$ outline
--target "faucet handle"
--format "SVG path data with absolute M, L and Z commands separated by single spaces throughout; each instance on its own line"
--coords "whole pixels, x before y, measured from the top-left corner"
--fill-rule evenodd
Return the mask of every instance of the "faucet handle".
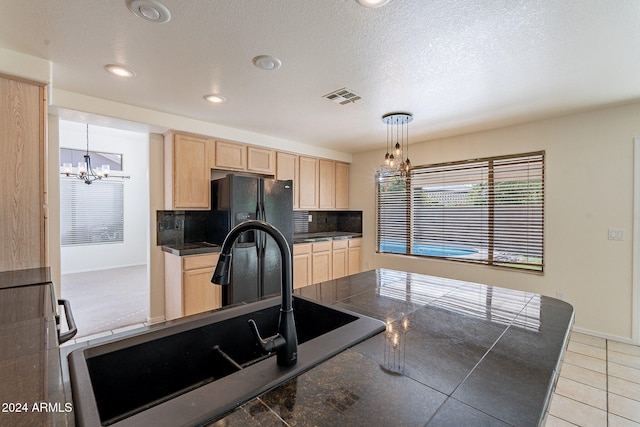
M 274 335 L 265 339 L 262 338 L 259 332 L 258 327 L 256 323 L 253 319 L 249 319 L 248 322 L 255 337 L 260 345 L 265 351 L 270 353 L 275 351 L 279 348 L 284 347 L 286 344 L 285 338 L 279 334 Z

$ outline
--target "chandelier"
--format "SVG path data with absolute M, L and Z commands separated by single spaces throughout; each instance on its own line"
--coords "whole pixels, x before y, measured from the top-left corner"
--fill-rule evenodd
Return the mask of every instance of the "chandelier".
M 408 125 L 413 119 L 412 114 L 403 112 L 396 112 L 383 115 L 382 120 L 387 126 L 387 141 L 385 159 L 380 171 L 391 173 L 398 172 L 402 176 L 406 176 L 409 172 L 411 168 L 411 163 L 408 156 Z
M 61 173 L 61 175 L 69 176 L 74 175 L 79 179 L 84 181 L 84 183 L 90 185 L 94 181 L 109 178 L 130 179 L 130 176 L 118 175 L 112 175 L 110 169 L 110 165 L 103 165 L 97 168 L 93 168 L 91 164 L 91 158 L 89 152 L 89 126 L 87 123 L 86 128 L 86 152 L 84 155 L 84 161 L 77 163 L 77 168 L 73 168 L 71 163 L 63 163 Z

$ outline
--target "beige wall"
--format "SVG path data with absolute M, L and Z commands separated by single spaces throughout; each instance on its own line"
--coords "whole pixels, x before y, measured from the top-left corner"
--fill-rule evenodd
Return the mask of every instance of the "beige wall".
M 164 142 L 163 135 L 152 133 L 149 136 L 149 188 L 150 192 L 149 199 L 149 215 L 148 264 L 148 273 L 150 288 L 150 295 L 149 318 L 151 324 L 165 320 L 164 263 L 164 256 L 160 246 L 156 245 L 157 237 L 157 216 L 156 211 L 164 209 Z
M 518 272 L 492 267 L 394 255 L 375 254 L 375 224 L 374 175 L 384 156 L 384 134 L 382 130 L 379 150 L 354 155 L 350 173 L 350 209 L 363 210 L 363 268 L 383 267 L 447 277 L 530 291 L 554 297 L 559 293 L 576 308 L 575 329 L 628 341 L 632 338 L 633 159 L 634 137 L 640 137 L 640 104 L 631 104 L 483 132 L 414 144 L 410 148 L 410 158 L 415 165 L 542 150 L 546 150 L 545 269 L 543 274 Z M 624 229 L 624 241 L 608 241 L 608 228 Z

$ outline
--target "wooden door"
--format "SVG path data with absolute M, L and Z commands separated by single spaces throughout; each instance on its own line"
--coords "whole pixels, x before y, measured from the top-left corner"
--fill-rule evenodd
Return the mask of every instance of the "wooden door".
M 319 203 L 318 205 L 320 209 L 331 209 L 335 208 L 335 162 L 330 160 L 319 159 Z
M 309 157 L 299 156 L 299 209 L 318 209 L 318 159 Z
M 34 84 L 0 77 L 0 237 L 0 271 L 34 268 L 48 265 L 46 187 L 46 143 L 45 139 L 46 95 L 45 88 Z

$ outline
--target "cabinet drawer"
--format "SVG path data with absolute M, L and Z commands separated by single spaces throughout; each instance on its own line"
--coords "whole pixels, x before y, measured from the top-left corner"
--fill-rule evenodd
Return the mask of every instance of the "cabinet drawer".
M 361 247 L 362 245 L 362 238 L 353 238 L 348 240 L 349 243 L 348 244 L 349 247 Z
M 218 260 L 219 255 L 220 254 L 216 253 L 209 254 L 188 256 L 183 256 L 183 270 L 192 270 L 194 269 L 211 267 L 214 268 Z
M 332 249 L 332 241 L 323 241 L 325 242 L 321 242 L 313 243 L 312 246 L 313 246 L 312 250 L 314 253 L 318 252 L 331 251 Z
M 308 254 L 312 252 L 312 244 L 305 243 L 303 244 L 294 244 L 293 247 L 293 255 L 295 255 Z
M 335 240 L 331 243 L 333 243 L 333 249 L 340 249 L 347 248 L 348 246 L 348 240 Z

